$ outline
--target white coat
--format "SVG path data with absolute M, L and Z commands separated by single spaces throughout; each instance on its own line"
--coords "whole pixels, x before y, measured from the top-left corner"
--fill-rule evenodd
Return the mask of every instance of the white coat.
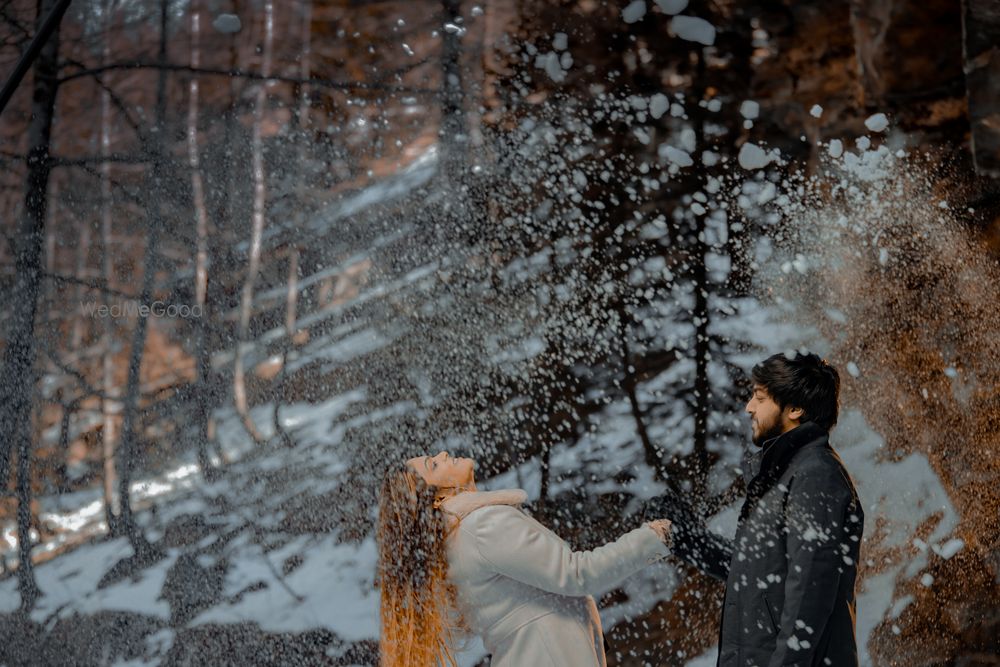
M 491 667 L 606 667 L 601 624 L 593 595 L 603 593 L 642 568 L 666 556 L 669 550 L 654 530 L 647 526 L 639 527 L 611 543 L 591 551 L 575 552 L 559 537 L 516 507 L 527 498 L 522 490 L 462 493 L 443 503 L 443 510 L 460 523 L 452 529 L 447 542 L 449 578 L 456 590 L 459 609 L 470 629 L 481 637 L 492 658 Z

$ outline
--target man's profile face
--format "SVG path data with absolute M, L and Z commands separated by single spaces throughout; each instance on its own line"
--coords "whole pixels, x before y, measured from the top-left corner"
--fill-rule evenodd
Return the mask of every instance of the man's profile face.
M 788 409 L 783 410 L 762 385 L 755 384 L 750 398 L 746 407 L 746 411 L 751 417 L 753 443 L 758 447 L 768 440 L 783 433 L 797 424 L 790 424 L 786 413 Z

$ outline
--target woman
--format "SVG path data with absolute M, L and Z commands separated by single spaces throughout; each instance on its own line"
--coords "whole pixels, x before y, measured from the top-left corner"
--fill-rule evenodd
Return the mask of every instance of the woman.
M 422 456 L 409 459 L 401 469 L 390 472 L 382 488 L 377 536 L 379 555 L 378 574 L 382 595 L 381 667 L 433 667 L 456 664 L 451 650 L 457 635 L 468 630 L 480 635 L 492 658 L 492 667 L 602 666 L 606 665 L 600 620 L 593 597 L 668 553 L 669 520 L 653 521 L 594 551 L 573 552 L 558 536 L 516 508 L 527 499 L 523 490 L 479 492 L 475 484 L 472 460 L 441 453 L 434 457 Z

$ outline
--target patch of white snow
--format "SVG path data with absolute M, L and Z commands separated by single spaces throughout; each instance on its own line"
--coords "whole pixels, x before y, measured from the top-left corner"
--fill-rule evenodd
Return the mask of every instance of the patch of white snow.
M 645 16 L 647 9 L 644 0 L 634 0 L 622 10 L 622 17 L 625 22 L 630 24 L 638 22 Z
M 712 24 L 705 20 L 700 18 L 683 15 L 678 15 L 673 18 L 670 25 L 672 30 L 676 36 L 682 39 L 702 44 L 708 46 L 713 45 L 716 37 L 716 29 Z
M 888 127 L 889 121 L 884 113 L 877 113 L 865 119 L 865 125 L 867 129 L 873 132 L 882 132 Z

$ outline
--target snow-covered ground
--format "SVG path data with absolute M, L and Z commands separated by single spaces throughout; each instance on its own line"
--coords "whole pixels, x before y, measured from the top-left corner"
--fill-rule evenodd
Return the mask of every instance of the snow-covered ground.
M 228 563 L 220 603 L 204 609 L 188 622 L 189 627 L 209 623 L 255 622 L 263 631 L 298 632 L 325 627 L 347 641 L 377 637 L 378 596 L 374 584 L 375 547 L 371 536 L 359 543 L 341 543 L 336 534 L 290 536 L 278 548 L 266 549 L 245 532 L 224 547 Z M 883 441 L 856 410 L 847 410 L 833 440 L 855 478 L 868 513 L 868 526 L 884 521 L 886 540 L 899 546 L 911 542 L 915 527 L 937 511 L 944 516 L 928 541 L 913 551 L 917 554 L 891 564 L 860 584 L 858 630 L 862 648 L 875 627 L 887 614 L 898 615 L 907 602 L 893 598 L 896 578 L 918 576 L 930 549 L 947 554 L 961 547 L 948 540 L 957 516 L 925 458 L 915 454 L 895 463 L 878 460 Z M 98 590 L 97 583 L 112 563 L 132 553 L 126 540 L 92 542 L 39 566 L 35 572 L 44 595 L 31 616 L 37 621 L 107 610 L 129 611 L 168 620 L 171 608 L 161 595 L 168 570 L 175 564 L 181 549 L 169 549 L 166 558 L 135 577 Z M 236 480 L 259 470 L 273 470 L 303 462 L 324 468 L 333 479 L 345 466 L 336 446 L 348 420 L 339 421 L 349 406 L 365 398 L 358 390 L 317 405 L 295 404 L 283 410 L 286 427 L 295 432 L 298 447 L 233 463 Z M 608 478 L 608 467 L 636 470 L 642 457 L 622 405 L 611 405 L 601 428 L 581 449 L 552 452 L 553 478 L 585 469 L 589 462 L 599 462 Z M 227 480 L 193 489 L 190 476 L 172 472 L 146 483 L 163 486 L 155 524 L 146 521 L 151 538 L 160 538 L 159 528 L 182 515 L 204 516 L 210 523 L 228 520 L 211 499 L 224 496 L 252 503 L 245 488 L 229 488 Z M 624 587 L 629 601 L 601 610 L 607 627 L 628 616 L 648 610 L 657 600 L 668 599 L 676 580 L 670 565 L 662 565 L 634 577 Z M 484 481 L 485 489 L 522 485 L 537 497 L 537 463 L 530 461 L 500 477 Z M 220 415 L 221 437 L 228 450 L 235 453 L 244 440 L 235 414 Z M 149 637 L 149 664 L 155 664 L 172 645 L 171 629 Z M 14 611 L 19 601 L 15 578 L 0 581 L 0 612 Z M 654 495 L 660 488 L 642 473 L 622 488 L 640 498 Z M 483 657 L 482 645 L 473 640 L 461 655 L 462 665 L 474 665 Z M 722 533 L 732 532 L 734 511 L 723 512 L 712 525 Z M 269 524 L 280 518 L 265 507 L 255 510 L 261 523 Z M 693 667 L 711 664 L 715 653 L 711 652 L 688 663 Z M 294 557 L 299 563 L 279 580 L 276 573 Z M 255 412 L 260 424 L 267 424 L 268 407 L 262 406 Z M 244 518 L 228 516 L 233 525 Z M 268 502 L 276 502 L 288 494 L 280 494 Z M 865 653 L 862 664 L 871 664 Z
M 375 544 L 371 536 L 358 543 L 342 541 L 337 533 L 290 536 L 277 548 L 266 548 L 248 531 L 225 544 L 226 571 L 219 603 L 203 610 L 186 623 L 190 627 L 211 623 L 256 623 L 264 632 L 296 632 L 325 627 L 347 642 L 377 637 L 378 597 L 374 584 Z M 173 472 L 145 481 L 164 488 L 159 495 L 155 522 L 143 516 L 150 539 L 157 540 L 163 536 L 163 526 L 184 515 L 203 517 L 217 528 L 200 546 L 208 546 L 224 528 L 234 528 L 247 518 L 269 527 L 282 518 L 276 506 L 299 488 L 272 495 L 261 490 L 258 497 L 238 486 L 259 471 L 274 471 L 305 463 L 326 472 L 331 485 L 346 465 L 336 446 L 346 427 L 358 427 L 360 418 L 337 421 L 350 406 L 365 397 L 363 392 L 355 391 L 319 404 L 296 404 L 283 408 L 283 425 L 296 436 L 297 447 L 233 462 L 225 479 L 193 490 L 190 483 Z M 98 590 L 97 583 L 113 563 L 132 554 L 126 538 L 91 542 L 36 567 L 36 577 L 43 594 L 31 615 L 38 623 L 101 611 L 126 611 L 168 620 L 171 608 L 162 595 L 168 572 L 183 549 L 168 548 L 167 557 L 135 576 Z M 230 455 L 247 454 L 246 437 L 233 411 L 219 413 L 220 439 Z M 164 630 L 149 638 L 148 662 L 128 664 L 157 664 L 172 644 L 172 631 Z M 13 612 L 19 604 L 16 577 L 0 581 L 0 612 Z M 249 506 L 262 500 L 268 503 L 253 515 L 220 510 L 213 500 L 221 497 Z M 473 665 L 483 657 L 481 642 L 470 641 L 461 655 L 463 665 Z M 259 424 L 268 424 L 269 405 L 253 410 Z M 313 491 L 322 490 L 323 480 L 310 480 L 306 485 Z M 199 556 L 204 567 L 211 567 L 216 558 Z M 288 563 L 296 562 L 291 572 L 277 576 Z
M 206 570 L 225 557 L 225 573 L 216 602 L 196 612 L 185 625 L 256 623 L 263 632 L 299 632 L 323 627 L 347 642 L 376 638 L 378 631 L 378 598 L 374 583 L 375 547 L 371 535 L 359 542 L 342 541 L 338 533 L 282 534 L 283 502 L 301 492 L 318 493 L 335 488 L 350 463 L 342 445 L 346 433 L 394 413 L 394 407 L 377 411 L 351 410 L 365 402 L 368 394 L 363 386 L 318 404 L 300 403 L 282 407 L 282 422 L 297 442 L 296 448 L 255 451 L 232 409 L 217 411 L 219 443 L 233 463 L 224 479 L 205 485 L 193 460 L 181 460 L 173 470 L 135 482 L 134 491 L 139 507 L 156 506 L 155 517 L 145 511 L 141 517 L 151 539 L 160 539 L 167 524 L 184 516 L 203 517 L 214 529 L 197 547 L 206 547 L 222 533 L 250 522 L 270 532 L 267 540 L 245 530 L 223 545 L 221 554 L 196 556 Z M 916 453 L 900 461 L 882 461 L 883 440 L 856 409 L 846 409 L 832 439 L 855 478 L 867 513 L 866 551 L 898 546 L 896 559 L 869 569 L 876 573 L 860 583 L 858 629 L 863 665 L 871 665 L 865 645 L 876 625 L 889 615 L 898 616 L 908 601 L 894 598 L 897 580 L 919 576 L 931 551 L 949 556 L 962 547 L 949 537 L 958 519 L 927 459 Z M 31 617 L 39 622 L 105 610 L 128 611 L 168 621 L 172 610 L 163 593 L 169 570 L 177 563 L 182 548 L 168 548 L 166 558 L 132 578 L 98 589 L 97 583 L 112 564 L 132 553 L 126 540 L 93 541 L 37 567 L 38 582 L 44 594 Z M 591 492 L 623 492 L 633 499 L 622 515 L 630 515 L 640 503 L 664 490 L 646 465 L 627 401 L 620 399 L 608 402 L 594 430 L 572 446 L 556 446 L 551 453 L 551 494 L 555 496 L 583 480 L 598 479 Z M 658 601 L 669 600 L 677 581 L 673 566 L 661 563 L 624 583 L 625 600 L 601 610 L 606 627 L 651 609 Z M 42 520 L 63 529 L 59 541 L 104 532 L 100 496 L 97 491 L 42 499 Z M 746 339 L 766 333 L 771 344 L 790 348 L 813 334 L 774 320 L 776 314 L 747 302 L 737 305 L 741 315 L 724 321 L 722 334 Z M 537 500 L 541 481 L 538 461 L 530 460 L 498 477 L 482 481 L 486 489 L 522 486 Z M 669 449 L 682 449 L 689 436 L 676 423 L 649 424 L 651 437 Z M 147 638 L 147 664 L 156 664 L 172 647 L 174 630 L 166 627 Z M 14 611 L 19 601 L 15 577 L 0 581 L 0 612 Z M 658 390 L 675 380 L 666 373 L 641 386 L 640 402 L 656 402 Z M 718 514 L 710 526 L 724 535 L 734 532 L 737 503 Z M 261 475 L 307 469 L 308 474 L 288 476 L 287 488 L 276 490 L 258 482 Z M 485 653 L 479 640 L 471 640 L 459 656 L 462 665 L 475 665 Z M 913 542 L 915 528 L 937 513 L 942 517 L 928 540 Z M 253 418 L 268 435 L 273 407 L 265 405 L 254 408 Z M 696 667 L 713 663 L 713 650 L 689 662 Z M 876 522 L 882 525 L 880 544 L 871 544 Z M 756 356 L 733 360 L 748 369 Z M 628 481 L 614 482 L 615 474 L 628 472 Z M 324 355 L 322 345 L 312 355 Z

